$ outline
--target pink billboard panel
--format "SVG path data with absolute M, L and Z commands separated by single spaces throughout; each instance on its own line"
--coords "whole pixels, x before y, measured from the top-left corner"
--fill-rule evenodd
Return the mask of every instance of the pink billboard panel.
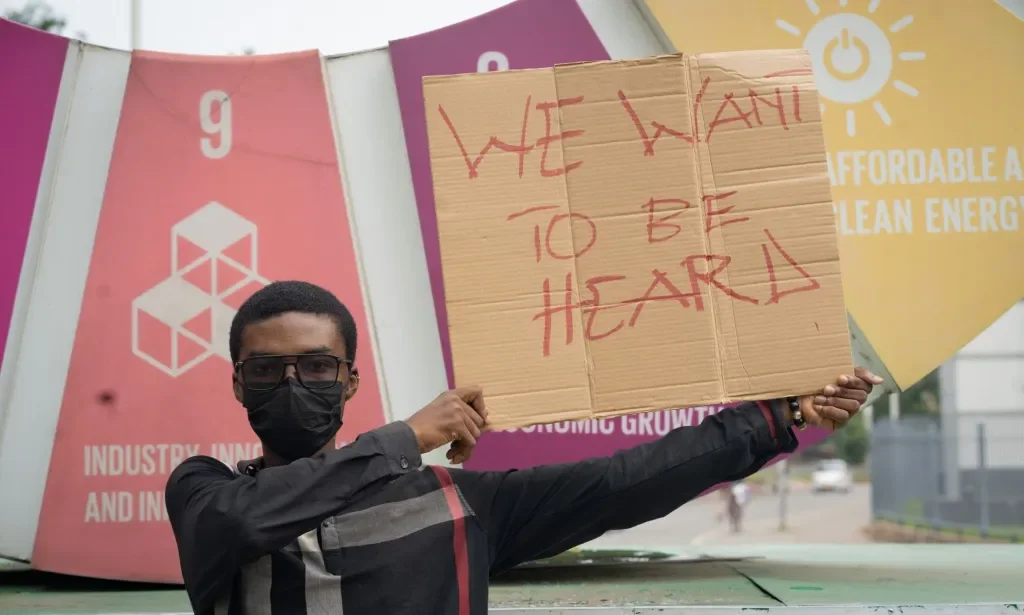
M 361 333 L 370 328 L 339 170 L 321 59 L 317 51 L 254 57 L 200 57 L 137 51 L 133 55 L 68 372 L 32 558 L 36 568 L 59 573 L 137 581 L 181 582 L 177 551 L 162 500 L 169 472 L 187 457 L 203 453 L 229 465 L 261 455 L 261 447 L 232 391 L 229 329 L 236 310 L 253 292 L 273 280 L 304 279 L 331 289 L 349 308 Z M 373 344 L 362 342 L 356 360 L 362 378 L 358 394 L 347 404 L 339 444 L 383 424 L 384 416 Z

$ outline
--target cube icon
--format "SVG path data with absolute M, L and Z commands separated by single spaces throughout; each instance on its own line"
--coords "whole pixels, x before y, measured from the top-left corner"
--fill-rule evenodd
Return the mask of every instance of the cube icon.
M 132 303 L 132 329 L 133 353 L 172 377 L 176 377 L 209 357 L 213 353 L 211 341 L 185 326 L 208 313 L 212 326 L 214 302 L 212 297 L 181 278 L 172 276 L 137 297 Z M 143 347 L 141 326 L 143 318 L 148 318 L 166 326 L 169 336 L 170 356 L 161 357 L 154 350 Z M 187 353 L 183 352 L 186 346 L 198 347 L 201 351 Z
M 255 224 L 214 200 L 171 227 L 171 276 L 138 296 L 132 303 L 132 350 L 135 355 L 172 377 L 177 377 L 213 355 L 230 362 L 229 339 L 230 326 L 236 312 L 238 298 L 270 282 L 257 273 L 257 228 Z
M 212 201 L 171 228 L 171 275 L 183 275 L 209 261 L 211 266 L 210 278 L 211 294 L 218 296 L 226 296 L 256 276 L 257 248 L 257 229 L 256 225 L 216 201 Z
M 212 260 L 212 293 L 219 299 L 223 299 L 246 285 L 256 277 L 256 273 L 238 262 L 224 255 L 217 255 Z

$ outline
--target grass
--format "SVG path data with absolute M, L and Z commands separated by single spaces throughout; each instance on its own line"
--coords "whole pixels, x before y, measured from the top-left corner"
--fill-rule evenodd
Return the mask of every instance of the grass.
M 899 518 L 880 516 L 875 520 L 890 522 L 904 527 L 931 532 L 951 537 L 960 536 L 989 539 L 996 541 L 1019 542 L 1024 542 L 1024 526 L 991 526 L 983 536 L 980 528 L 971 526 L 949 527 L 939 526 L 928 520 L 911 516 Z
M 987 531 L 983 534 L 980 527 L 964 525 L 945 525 L 941 522 L 932 521 L 925 516 L 923 502 L 919 499 L 911 498 L 904 501 L 901 513 L 897 515 L 889 514 L 881 514 L 876 517 L 876 521 L 882 521 L 892 523 L 905 528 L 930 532 L 941 536 L 958 537 L 993 540 L 993 541 L 1024 542 L 1024 526 L 1016 525 L 1004 525 L 990 526 Z

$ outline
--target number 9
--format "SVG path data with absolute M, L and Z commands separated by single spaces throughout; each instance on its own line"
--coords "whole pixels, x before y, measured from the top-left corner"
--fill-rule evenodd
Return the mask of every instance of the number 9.
M 209 137 L 204 137 L 200 139 L 201 150 L 206 157 L 213 159 L 219 159 L 224 157 L 229 153 L 232 143 L 231 100 L 227 93 L 219 90 L 209 90 L 202 95 L 199 106 L 199 116 L 201 128 Z M 215 106 L 219 112 L 217 121 L 212 118 Z M 218 143 L 214 147 L 212 135 L 219 135 Z

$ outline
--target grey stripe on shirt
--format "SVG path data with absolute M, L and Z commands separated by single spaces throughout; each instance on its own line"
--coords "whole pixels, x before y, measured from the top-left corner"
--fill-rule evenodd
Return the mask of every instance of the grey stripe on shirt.
M 304 567 L 305 579 L 305 598 L 307 615 L 340 615 L 343 611 L 341 587 L 341 577 L 330 573 L 326 570 L 323 555 L 320 549 L 317 537 L 317 531 L 313 530 L 299 537 L 297 541 Z
M 365 546 L 397 540 L 429 527 L 454 520 L 443 490 L 438 489 L 425 494 L 405 500 L 377 505 L 366 509 L 334 517 L 326 523 L 323 529 L 323 546 L 325 550 L 333 550 L 345 547 Z M 465 516 L 465 507 L 460 507 L 459 516 Z

